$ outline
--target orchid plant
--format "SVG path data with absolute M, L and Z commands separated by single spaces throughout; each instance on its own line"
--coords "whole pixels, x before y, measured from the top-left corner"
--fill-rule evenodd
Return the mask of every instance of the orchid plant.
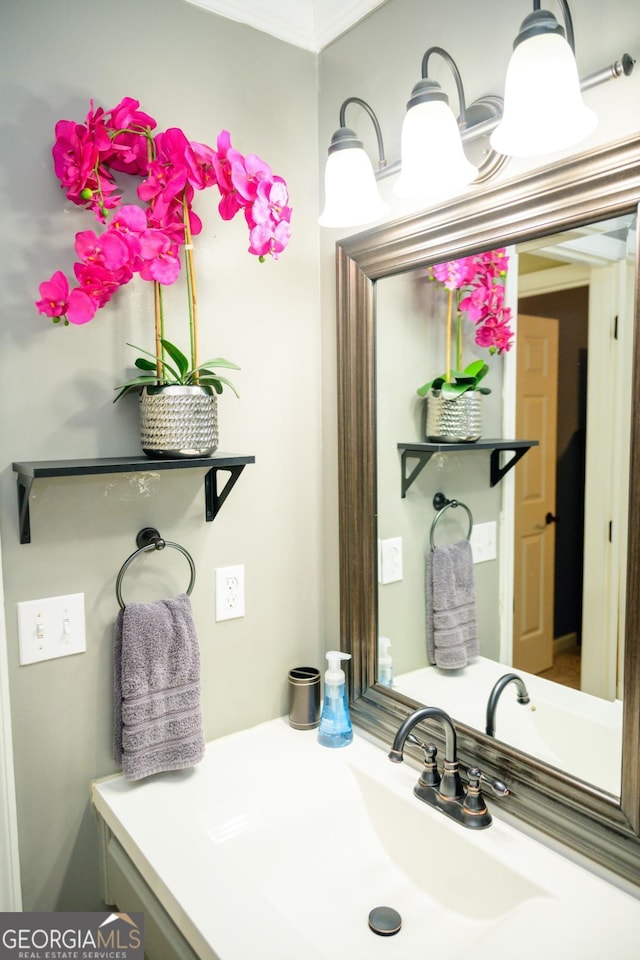
M 508 266 L 508 257 L 505 248 L 438 264 L 430 268 L 430 279 L 442 283 L 448 292 L 446 336 L 446 371 L 417 389 L 419 396 L 426 396 L 431 389 L 441 391 L 442 396 L 454 399 L 473 389 L 488 395 L 491 389 L 479 385 L 489 371 L 488 365 L 482 360 L 475 360 L 466 367 L 462 366 L 462 321 L 464 313 L 475 326 L 475 341 L 478 346 L 489 349 L 490 354 L 501 354 L 511 349 L 513 341 L 513 333 L 510 326 L 512 310 L 504 305 L 505 290 L 504 281 Z M 456 320 L 455 340 L 456 346 L 455 369 L 451 365 L 454 303 Z
M 89 322 L 135 274 L 154 284 L 155 352 L 135 361 L 144 374 L 119 388 L 121 394 L 149 382 L 209 382 L 219 394 L 226 380 L 217 376 L 211 365 L 239 368 L 222 357 L 199 365 L 197 297 L 192 239 L 202 231 L 202 222 L 192 208 L 195 192 L 217 186 L 220 196 L 218 210 L 223 220 L 230 220 L 242 210 L 249 229 L 249 252 L 264 261 L 267 255 L 276 260 L 289 242 L 291 212 L 286 182 L 256 155 L 243 155 L 232 147 L 229 133 L 223 129 L 217 139 L 216 149 L 189 139 L 179 127 L 156 133 L 156 121 L 140 109 L 140 102 L 126 96 L 115 108 L 106 111 L 91 102 L 85 124 L 63 119 L 56 124 L 53 158 L 55 172 L 70 202 L 90 210 L 104 229 L 98 234 L 91 229 L 75 234 L 75 283 L 73 287 L 60 269 L 40 285 L 37 309 L 57 323 L 80 325 Z M 190 352 L 189 359 L 165 337 L 162 288 L 175 282 L 181 271 L 181 252 L 184 258 L 188 309 Z M 123 203 L 115 174 L 127 174 L 142 178 L 136 190 L 140 203 Z

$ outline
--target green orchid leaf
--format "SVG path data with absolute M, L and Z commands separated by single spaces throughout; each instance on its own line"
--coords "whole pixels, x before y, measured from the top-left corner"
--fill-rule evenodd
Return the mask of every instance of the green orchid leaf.
M 113 389 L 120 390 L 113 402 L 115 403 L 118 399 L 126 393 L 136 388 L 145 386 L 146 385 L 156 385 L 158 382 L 157 376 L 146 374 L 148 375 L 142 375 L 126 382 Z
M 418 395 L 423 397 L 427 395 L 431 389 L 435 390 L 440 389 L 442 385 L 446 380 L 444 375 L 435 378 L 425 384 L 417 390 Z
M 460 384 L 473 385 L 476 381 L 476 377 L 463 372 L 451 371 L 452 380 Z
M 162 346 L 175 365 L 174 366 L 162 357 L 158 357 L 145 349 L 132 344 L 127 344 L 145 355 L 136 359 L 135 366 L 146 373 L 116 388 L 119 392 L 116 400 L 128 391 L 147 384 L 170 384 L 189 385 L 200 384 L 212 386 L 217 394 L 223 393 L 223 384 L 228 386 L 239 397 L 238 391 L 232 383 L 223 377 L 219 376 L 214 368 L 241 369 L 238 365 L 222 357 L 211 359 L 193 369 L 189 369 L 189 361 L 179 348 L 169 341 L 161 339 Z M 161 376 L 157 374 L 158 364 L 161 369 Z
M 174 344 L 167 340 L 161 339 L 161 343 L 164 349 L 174 362 L 178 368 L 179 372 L 179 379 L 182 381 L 189 371 L 189 362 L 186 356 Z
M 467 365 L 462 373 L 465 375 L 475 377 L 485 368 L 483 375 L 489 370 L 488 366 L 481 358 Z
M 161 378 L 163 382 L 175 383 L 182 384 L 182 378 L 180 373 L 163 359 L 148 351 L 138 346 L 128 343 L 127 345 L 141 352 L 155 361 L 152 369 L 156 369 L 159 362 L 164 372 Z
M 151 362 L 151 361 L 144 358 L 137 358 L 134 365 L 140 369 L 151 371 L 157 369 L 157 364 Z
M 444 382 L 441 388 L 441 393 L 444 398 L 455 398 L 460 396 L 469 389 L 469 385 L 456 383 L 457 382 Z
M 206 361 L 195 368 L 193 372 L 198 372 L 202 370 L 213 369 L 220 367 L 228 369 L 232 369 L 241 370 L 240 366 L 224 358 L 220 357 Z
M 233 383 L 223 376 L 212 375 L 214 376 L 201 376 L 199 380 L 200 384 L 209 385 L 213 386 L 217 393 L 222 393 L 222 384 L 224 384 L 230 388 L 239 399 L 240 395 Z

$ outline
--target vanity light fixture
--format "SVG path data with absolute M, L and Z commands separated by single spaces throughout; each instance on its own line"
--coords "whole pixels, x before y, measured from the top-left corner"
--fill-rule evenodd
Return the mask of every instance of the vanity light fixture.
M 422 78 L 413 88 L 402 127 L 401 138 L 401 173 L 392 191 L 398 196 L 411 199 L 437 199 L 449 196 L 468 184 L 478 176 L 478 169 L 465 157 L 461 137 L 461 130 L 466 124 L 466 107 L 461 75 L 454 60 L 442 47 L 433 46 L 425 52 L 422 63 Z M 428 60 L 433 53 L 443 58 L 452 71 L 456 84 L 460 114 L 457 120 L 449 104 L 449 100 L 439 84 L 428 76 Z
M 567 0 L 560 0 L 565 24 L 564 30 L 551 12 L 540 8 L 540 0 L 534 0 L 533 11 L 523 21 L 513 46 L 513 51 L 506 75 L 504 116 L 491 136 L 491 145 L 502 153 L 514 156 L 538 156 L 566 148 L 588 136 L 597 125 L 597 116 L 582 100 L 579 75 L 575 58 L 575 45 L 572 19 Z
M 375 113 L 367 102 L 355 96 L 345 99 L 340 109 L 340 128 L 332 135 L 325 172 L 325 206 L 318 223 L 326 227 L 343 227 L 364 225 L 381 219 L 390 211 L 379 194 L 372 165 L 361 141 L 354 130 L 345 125 L 346 107 L 353 102 L 360 105 L 369 115 L 373 123 L 377 139 L 379 168 L 383 169 L 386 165 L 381 129 Z
M 379 122 L 369 104 L 354 96 L 344 101 L 340 111 L 340 128 L 332 137 L 325 174 L 325 208 L 318 222 L 325 227 L 347 227 L 367 225 L 385 217 L 390 210 L 380 197 L 374 181 L 400 173 L 393 191 L 397 196 L 430 202 L 447 199 L 469 183 L 479 184 L 493 178 L 511 156 L 537 156 L 565 149 L 587 136 L 597 124 L 597 115 L 582 102 L 581 92 L 613 79 L 632 75 L 636 60 L 629 54 L 580 80 L 575 61 L 573 23 L 567 0 L 560 0 L 565 24 L 564 30 L 552 14 L 540 8 L 540 0 L 533 0 L 534 11 L 525 18 L 514 44 L 514 52 L 507 72 L 505 100 L 491 93 L 466 106 L 460 72 L 450 55 L 440 47 L 430 47 L 423 56 L 421 80 L 413 87 L 402 129 L 400 161 L 386 162 Z M 365 109 L 373 122 L 378 142 L 379 162 L 375 175 L 362 143 L 352 129 L 345 127 L 345 108 L 355 102 Z M 428 77 L 428 59 L 436 52 L 450 65 L 456 83 L 460 113 L 457 121 L 439 84 Z M 534 75 L 523 81 L 520 68 L 535 63 Z

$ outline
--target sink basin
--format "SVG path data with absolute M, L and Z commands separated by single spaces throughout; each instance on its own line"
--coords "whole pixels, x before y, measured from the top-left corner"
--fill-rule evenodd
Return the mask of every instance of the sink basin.
M 311 742 L 306 745 L 311 758 L 273 779 L 266 778 L 257 797 L 253 797 L 227 816 L 220 809 L 214 818 L 202 820 L 215 847 L 217 862 L 227 876 L 238 873 L 246 877 L 245 900 L 262 900 L 295 934 L 299 945 L 305 943 L 304 956 L 353 960 L 381 947 L 367 925 L 369 910 L 380 905 L 393 906 L 403 917 L 402 937 L 384 944 L 385 956 L 415 960 L 424 945 L 424 932 L 428 925 L 430 946 L 449 958 L 466 955 L 477 939 L 526 900 L 545 895 L 543 890 L 519 872 L 491 856 L 480 844 L 469 843 L 464 828 L 429 814 L 411 792 L 417 773 L 401 777 L 401 792 L 379 779 L 380 772 L 393 784 L 397 772 L 380 751 L 373 754 L 378 771 L 367 772 L 368 752 L 357 750 L 330 752 Z M 456 933 L 454 950 L 451 943 L 451 929 Z
M 640 903 L 498 819 L 484 831 L 469 831 L 420 802 L 411 792 L 418 773 L 410 764 L 391 764 L 381 749 L 357 735 L 351 746 L 333 751 L 317 745 L 314 732 L 293 731 L 282 719 L 209 743 L 204 761 L 194 770 L 164 774 L 133 784 L 116 777 L 94 785 L 94 805 L 200 957 L 227 960 L 377 960 L 412 960 L 429 954 L 453 960 L 490 958 L 517 945 L 519 958 L 546 956 L 546 960 L 589 957 L 599 941 L 604 955 L 632 956 L 640 934 Z M 368 912 L 381 905 L 393 907 L 402 916 L 402 928 L 396 936 L 380 937 L 368 928 Z

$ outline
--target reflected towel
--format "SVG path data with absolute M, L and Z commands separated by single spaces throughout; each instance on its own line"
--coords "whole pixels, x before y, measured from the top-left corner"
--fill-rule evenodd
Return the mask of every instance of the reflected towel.
M 189 597 L 184 594 L 172 600 L 127 604 L 117 617 L 114 640 L 114 759 L 122 768 L 125 779 L 135 780 L 163 771 L 181 769 L 198 763 L 205 753 L 200 704 L 200 660 L 199 647 Z
M 455 669 L 463 667 L 479 653 L 472 550 L 468 540 L 437 547 L 426 556 L 425 569 L 425 581 L 427 648 L 430 662 L 444 669 Z

